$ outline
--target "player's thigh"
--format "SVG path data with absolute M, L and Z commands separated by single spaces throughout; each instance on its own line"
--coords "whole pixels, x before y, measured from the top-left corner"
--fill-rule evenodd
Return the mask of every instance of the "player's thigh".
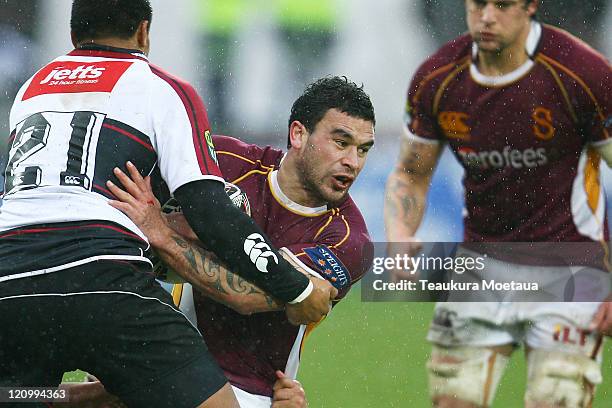
M 57 298 L 38 297 L 28 298 L 0 295 L 0 362 L 0 387 L 16 386 L 45 387 L 56 387 L 61 381 L 62 374 L 65 370 L 68 358 L 61 331 L 63 320 L 55 318 L 51 311 L 56 309 L 61 310 L 62 300 Z M 12 284 L 8 282 L 3 285 Z
M 80 347 L 90 365 L 82 368 L 89 370 L 101 380 L 109 392 L 118 396 L 129 406 L 183 407 L 196 406 L 218 392 L 227 382 L 221 370 L 209 352 L 199 332 L 172 303 L 170 296 L 161 288 L 152 287 L 137 293 L 114 293 L 91 296 L 88 302 L 81 301 L 80 306 L 83 311 L 105 308 L 104 316 L 96 322 L 96 327 L 89 327 L 90 334 L 84 339 L 87 344 L 81 341 Z
M 592 312 L 596 309 L 596 305 L 569 303 L 558 305 L 558 310 L 554 313 L 540 314 L 532 323 L 527 335 L 528 384 L 525 396 L 526 406 L 531 407 L 587 407 L 591 404 L 596 386 L 602 382 L 601 362 L 602 358 L 603 336 L 585 331 Z
M 62 318 L 61 331 L 57 336 L 59 345 L 65 348 L 64 356 L 70 359 L 70 363 L 63 362 L 69 370 L 79 368 L 98 376 L 109 392 L 118 396 L 130 407 L 194 407 L 218 392 L 226 383 L 224 375 L 208 351 L 199 332 L 172 303 L 171 296 L 156 283 L 147 265 L 105 261 L 85 264 L 73 269 L 51 274 L 36 280 L 37 296 L 46 292 L 46 297 L 62 299 L 61 309 L 49 310 L 56 320 Z

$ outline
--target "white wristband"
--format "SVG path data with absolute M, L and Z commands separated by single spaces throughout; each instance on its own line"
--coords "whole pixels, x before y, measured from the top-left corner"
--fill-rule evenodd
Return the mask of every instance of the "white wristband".
M 296 304 L 301 302 L 309 296 L 312 292 L 314 288 L 313 284 L 310 280 L 308 285 L 302 293 L 292 301 L 288 302 L 290 304 Z

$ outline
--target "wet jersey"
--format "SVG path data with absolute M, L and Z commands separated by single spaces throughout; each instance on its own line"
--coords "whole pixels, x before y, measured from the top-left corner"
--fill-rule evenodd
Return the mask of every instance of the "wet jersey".
M 205 108 L 200 98 L 190 85 L 150 64 L 141 52 L 93 45 L 73 51 L 50 62 L 25 83 L 17 95 L 10 116 L 9 154 L 5 171 L 3 205 L 0 209 L 0 250 L 0 277 L 11 273 L 60 269 L 87 260 L 106 258 L 146 260 L 141 251 L 147 239 L 128 217 L 107 204 L 112 195 L 105 187 L 106 180 L 117 181 L 112 171 L 115 166 L 123 168 L 130 159 L 143 174 L 154 174 L 163 179 L 171 192 L 188 182 L 204 179 L 223 180 L 217 164 Z M 33 252 L 27 253 L 28 244 Z
M 288 249 L 294 258 L 312 273 L 325 277 L 339 290 L 338 300 L 347 293 L 351 285 L 360 279 L 370 266 L 372 255 L 372 247 L 362 215 L 350 197 L 337 207 L 329 208 L 325 207 L 313 208 L 302 206 L 290 200 L 281 190 L 277 181 L 277 171 L 283 156 L 282 151 L 272 148 L 246 144 L 233 138 L 215 136 L 214 140 L 221 170 L 227 180 L 237 185 L 248 196 L 252 217 L 270 238 L 276 247 Z M 198 323 L 209 349 L 217 360 L 232 384 L 250 393 L 271 396 L 275 377 L 275 370 L 283 370 L 288 376 L 296 377 L 302 342 L 313 326 L 296 327 L 289 323 L 284 312 L 271 312 L 244 316 L 195 292 L 194 297 Z
M 526 46 L 530 59 L 515 71 L 500 77 L 488 77 L 479 72 L 474 62 L 477 50 L 470 37 L 465 35 L 447 44 L 422 64 L 413 78 L 408 94 L 405 123 L 408 136 L 424 143 L 447 142 L 465 170 L 464 182 L 466 202 L 465 241 L 597 241 L 607 238 L 604 196 L 600 181 L 600 158 L 594 147 L 611 141 L 610 96 L 612 92 L 609 63 L 599 54 L 578 39 L 563 31 L 533 21 Z

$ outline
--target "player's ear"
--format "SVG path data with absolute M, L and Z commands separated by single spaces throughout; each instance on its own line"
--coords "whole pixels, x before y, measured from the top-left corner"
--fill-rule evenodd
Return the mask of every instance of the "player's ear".
M 149 21 L 143 19 L 140 23 L 136 32 L 136 38 L 139 48 L 144 51 L 145 54 L 148 54 L 150 44 L 149 31 Z
M 291 123 L 289 130 L 289 140 L 291 147 L 299 150 L 304 146 L 308 137 L 308 132 L 305 126 L 301 122 L 296 120 Z
M 526 9 L 530 17 L 532 17 L 536 14 L 538 7 L 538 0 L 526 0 Z
M 72 30 L 70 34 L 71 36 L 71 41 L 74 47 L 77 48 L 78 44 L 78 42 L 75 34 Z

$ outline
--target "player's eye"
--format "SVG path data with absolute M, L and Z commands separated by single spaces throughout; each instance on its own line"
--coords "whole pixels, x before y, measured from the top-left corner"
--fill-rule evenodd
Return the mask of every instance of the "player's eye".
M 363 147 L 359 147 L 358 150 L 358 154 L 363 157 L 364 156 L 368 153 L 371 147 L 372 146 L 365 146 Z
M 504 9 L 508 8 L 514 4 L 514 2 L 508 2 L 500 1 L 502 2 L 498 2 L 495 4 L 498 9 Z
M 345 141 L 341 139 L 336 139 L 335 142 L 339 147 L 344 148 L 348 146 L 348 143 Z

